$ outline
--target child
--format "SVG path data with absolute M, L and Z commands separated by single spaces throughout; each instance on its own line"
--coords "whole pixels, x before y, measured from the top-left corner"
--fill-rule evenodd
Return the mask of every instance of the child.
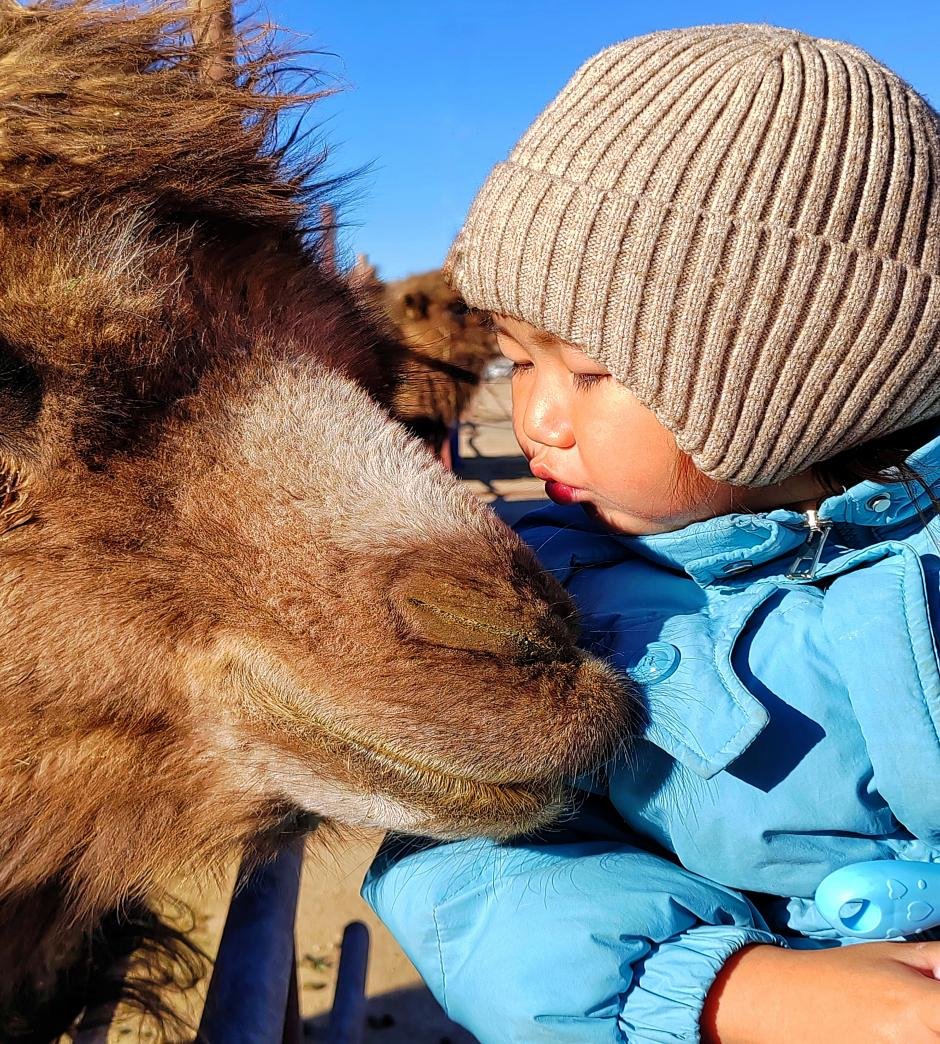
M 730 25 L 660 32 L 611 47 L 586 64 L 485 183 L 449 259 L 451 277 L 469 305 L 492 312 L 501 350 L 514 362 L 513 412 L 515 435 L 556 506 L 530 516 L 518 528 L 581 607 L 584 642 L 632 675 L 646 699 L 646 728 L 610 767 L 606 783 L 559 830 L 513 844 L 389 842 L 371 871 L 364 890 L 448 1010 L 486 1044 L 614 1041 L 831 1042 L 940 1040 L 940 942 L 845 944 L 813 904 L 816 885 L 838 867 L 869 859 L 940 862 L 940 674 L 934 637 L 940 620 L 940 571 L 930 487 L 940 476 L 940 143 L 936 113 L 894 74 L 854 47 L 768 26 Z

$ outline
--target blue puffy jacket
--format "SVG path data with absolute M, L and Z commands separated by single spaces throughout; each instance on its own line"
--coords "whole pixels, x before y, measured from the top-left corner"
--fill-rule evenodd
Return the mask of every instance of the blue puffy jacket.
M 848 863 L 871 859 L 940 860 L 940 674 L 935 636 L 940 610 L 940 521 L 924 525 L 932 510 L 926 493 L 911 498 L 903 486 L 865 482 L 821 503 L 819 532 L 810 532 L 811 518 L 786 510 L 726 516 L 642 539 L 611 535 L 594 526 L 578 507 L 549 507 L 526 517 L 517 529 L 567 588 L 583 612 L 584 644 L 632 674 L 645 695 L 649 725 L 630 753 L 612 765 L 603 787 L 562 830 L 506 846 L 478 840 L 447 844 L 389 839 L 362 888 L 451 1016 L 486 1043 L 698 1041 L 702 1002 L 724 960 L 749 941 L 813 948 L 845 942 L 816 912 L 812 895 L 823 876 Z M 930 483 L 940 480 L 940 437 L 910 459 Z

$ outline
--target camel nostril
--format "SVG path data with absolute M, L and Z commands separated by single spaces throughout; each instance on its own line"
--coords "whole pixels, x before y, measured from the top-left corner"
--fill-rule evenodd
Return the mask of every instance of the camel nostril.
M 448 604 L 414 596 L 392 599 L 399 615 L 416 637 L 443 647 L 507 656 L 524 666 L 530 665 L 567 663 L 577 659 L 579 655 L 566 629 L 550 625 L 556 621 L 542 621 L 538 627 L 520 629 L 520 621 L 508 613 L 505 620 L 498 614 L 478 606 Z
M 392 600 L 393 605 L 409 628 L 418 638 L 443 647 L 496 654 L 510 653 L 515 649 L 517 636 L 511 628 L 504 626 L 497 616 L 474 611 L 470 606 L 437 603 L 426 599 L 411 596 Z
M 416 567 L 408 560 L 400 565 L 390 585 L 388 603 L 397 628 L 406 630 L 414 639 L 441 647 L 500 656 L 524 664 L 569 662 L 577 658 L 576 645 L 578 628 L 574 604 L 554 592 L 525 582 L 523 577 L 510 585 L 476 572 L 464 578 L 442 575 L 433 570 Z
M 567 663 L 578 659 L 578 654 L 573 644 L 559 642 L 541 635 L 520 635 L 517 640 L 518 650 L 517 658 L 524 665 L 551 664 Z

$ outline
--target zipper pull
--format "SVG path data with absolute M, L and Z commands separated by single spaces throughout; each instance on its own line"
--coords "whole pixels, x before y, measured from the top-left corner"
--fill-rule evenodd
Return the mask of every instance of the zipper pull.
M 809 509 L 805 513 L 809 533 L 805 547 L 797 557 L 786 575 L 787 580 L 810 580 L 814 579 L 831 526 L 831 522 L 820 517 L 817 510 Z

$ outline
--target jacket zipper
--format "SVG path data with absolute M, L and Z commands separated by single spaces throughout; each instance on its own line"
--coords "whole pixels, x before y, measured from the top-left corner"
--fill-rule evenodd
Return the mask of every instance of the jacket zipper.
M 809 534 L 805 546 L 795 560 L 786 575 L 786 579 L 807 581 L 813 580 L 820 562 L 821 556 L 832 525 L 831 521 L 821 518 L 816 509 L 810 509 L 805 512 L 806 524 L 809 530 Z

